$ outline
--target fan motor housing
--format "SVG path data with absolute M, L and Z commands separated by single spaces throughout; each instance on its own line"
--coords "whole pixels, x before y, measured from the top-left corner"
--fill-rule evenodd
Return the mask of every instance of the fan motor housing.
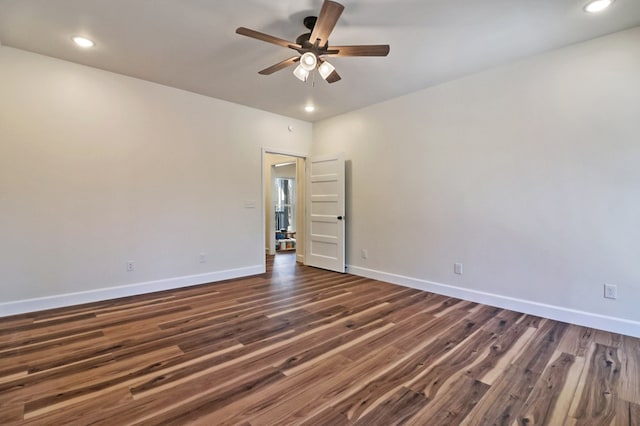
M 305 27 L 311 31 L 312 31 L 317 21 L 317 17 L 315 16 L 308 16 L 303 19 L 303 23 Z
M 302 34 L 296 38 L 296 43 L 304 47 L 308 47 L 309 43 L 309 38 L 310 40 L 311 33 L 304 33 L 306 34 Z
M 303 23 L 305 27 L 312 32 L 307 33 L 302 34 L 296 38 L 296 43 L 302 46 L 306 49 L 312 49 L 314 44 L 310 42 L 310 37 L 318 18 L 315 16 L 308 16 L 303 19 Z M 329 44 L 327 40 L 327 43 L 323 46 L 319 46 L 321 50 L 326 50 Z

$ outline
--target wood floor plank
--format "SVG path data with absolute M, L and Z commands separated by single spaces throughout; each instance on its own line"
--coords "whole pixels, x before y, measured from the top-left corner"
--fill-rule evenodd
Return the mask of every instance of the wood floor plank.
M 274 343 L 270 342 L 268 346 L 255 350 L 245 348 L 241 348 L 235 353 L 224 354 L 222 359 L 218 359 L 214 357 L 207 357 L 207 359 L 200 362 L 190 364 L 185 366 L 179 365 L 172 369 L 171 374 L 167 372 L 162 372 L 160 376 L 152 378 L 148 381 L 131 389 L 134 395 L 141 398 L 146 395 L 159 392 L 174 387 L 178 384 L 188 382 L 189 378 L 220 370 L 220 369 L 240 364 L 254 358 L 258 357 L 262 359 L 269 353 L 289 344 L 295 339 L 311 334 L 317 333 L 326 328 L 336 325 L 332 322 L 323 326 L 310 329 L 299 335 L 288 338 Z M 353 317 L 385 307 L 386 303 L 379 303 L 359 312 L 352 313 L 338 321 L 343 323 L 349 321 Z
M 150 363 L 146 360 L 157 358 L 169 360 L 178 357 L 184 354 L 176 347 L 159 350 L 148 355 L 128 359 L 122 362 L 113 362 L 106 360 L 104 364 L 94 367 L 91 377 L 87 377 L 86 373 L 82 371 L 66 375 L 58 379 L 41 383 L 31 386 L 20 394 L 27 394 L 23 397 L 25 412 L 25 416 L 32 417 L 39 412 L 46 412 L 52 407 L 62 407 L 98 392 L 99 393 L 117 386 L 124 387 L 124 383 L 130 384 L 135 381 L 136 376 L 145 374 L 149 368 L 157 368 L 157 363 Z
M 380 335 L 382 333 L 395 328 L 394 324 L 381 321 L 376 322 L 329 340 L 296 356 L 295 360 L 289 359 L 284 363 L 280 364 L 278 367 L 283 373 L 289 376 L 308 367 L 309 363 L 315 362 L 358 345 L 359 343 Z
M 62 346 L 78 341 L 84 341 L 88 339 L 102 337 L 103 333 L 99 330 L 88 330 L 75 333 L 66 333 L 63 335 L 59 334 L 47 336 L 39 336 L 29 339 L 18 340 L 7 344 L 0 351 L 0 359 L 14 357 L 17 355 L 24 355 L 32 353 L 38 353 L 51 348 L 55 349 Z
M 510 425 L 516 421 L 516 417 L 534 385 L 537 380 L 539 375 L 530 370 L 514 365 L 510 365 L 502 376 L 491 387 L 484 395 L 467 416 L 462 420 L 461 425 L 469 425 L 478 426 L 498 424 L 501 425 Z
M 207 306 L 200 310 L 192 309 L 192 315 L 184 315 L 179 319 L 160 323 L 161 329 L 176 328 L 175 332 L 181 333 L 218 324 L 222 321 L 233 320 L 239 317 L 249 317 L 257 315 L 269 315 L 293 307 L 297 307 L 315 301 L 322 300 L 324 295 L 331 296 L 349 291 L 343 287 L 350 287 L 350 282 L 344 279 L 337 284 L 332 282 L 330 290 L 319 286 L 320 291 L 308 289 L 301 293 L 294 294 L 287 292 L 282 299 L 266 298 L 243 303 L 226 300 L 219 305 Z
M 59 330 L 38 330 L 36 335 L 23 338 L 14 341 L 9 344 L 0 344 L 0 359 L 17 354 L 23 354 L 31 352 L 39 352 L 45 349 L 57 347 L 68 343 L 93 337 L 100 337 L 103 333 L 103 329 L 107 327 L 126 326 L 130 324 L 147 320 L 156 320 L 165 316 L 189 310 L 189 307 L 178 307 L 174 308 L 159 310 L 152 310 L 134 315 L 125 315 L 117 318 L 97 319 L 90 321 L 86 321 L 87 325 L 75 325 L 69 328 L 63 328 Z
M 633 377 L 640 377 L 640 339 L 627 336 L 620 336 L 622 339 L 622 346 L 618 349 L 618 354 L 620 361 L 620 376 L 624 378 Z M 640 382 L 631 380 L 620 380 L 618 390 L 620 398 L 631 403 L 640 404 Z
M 47 407 L 38 413 L 32 413 L 26 416 L 20 424 L 29 425 L 91 424 L 101 419 L 109 419 L 113 425 L 114 417 L 109 418 L 105 412 L 111 407 L 120 406 L 131 400 L 131 396 L 126 389 L 117 389 L 99 393 L 99 397 L 92 397 L 88 395 L 72 404 L 59 407 Z
M 225 406 L 219 407 L 208 416 L 203 417 L 201 421 L 219 424 L 236 424 L 250 420 L 251 425 L 260 424 L 265 421 L 272 424 L 278 423 L 278 420 L 301 407 L 291 402 L 299 396 L 301 387 L 317 389 L 318 385 L 327 387 L 325 378 L 338 376 L 340 372 L 350 367 L 353 363 L 339 354 L 325 359 L 296 375 L 284 378 L 269 389 L 262 389 L 235 402 Z
M 586 359 L 583 357 L 574 357 L 574 361 L 569 369 L 563 384 L 552 412 L 549 416 L 548 424 L 564 424 L 567 420 L 571 421 L 569 414 L 576 392 L 586 364 Z M 563 352 L 556 351 L 558 355 L 556 358 Z
M 482 362 L 483 359 L 490 356 L 490 347 L 495 339 L 495 336 L 484 330 L 479 330 L 455 347 L 454 350 L 444 354 L 442 358 L 433 362 L 429 369 L 425 369 L 409 382 L 406 386 L 414 391 L 425 394 L 429 399 L 433 399 L 437 398 L 443 388 L 445 393 L 447 388 L 451 387 L 452 383 L 459 380 L 477 363 Z
M 520 321 L 520 323 L 527 326 L 528 327 L 539 328 L 541 324 L 545 321 L 545 319 L 534 315 L 525 315 Z
M 388 346 L 412 337 L 412 334 L 418 329 L 422 327 L 427 327 L 430 323 L 436 319 L 431 314 L 419 313 L 403 321 L 396 323 L 396 327 L 391 328 L 382 333 L 377 334 L 351 347 L 342 350 L 342 355 L 350 359 L 355 360 L 365 359 Z M 406 350 L 401 351 L 406 353 Z
M 324 377 L 322 390 L 317 387 L 309 387 L 296 395 L 295 400 L 290 401 L 295 403 L 295 407 L 287 413 L 286 421 L 299 421 L 313 416 L 328 408 L 332 407 L 337 399 L 356 393 L 365 386 L 371 379 L 371 374 L 382 365 L 390 365 L 400 360 L 404 354 L 390 344 L 389 346 L 374 352 L 364 359 L 354 361 L 348 369 L 333 377 Z
M 227 383 L 208 386 L 206 382 L 189 392 L 187 397 L 170 399 L 157 394 L 138 404 L 132 404 L 120 410 L 117 415 L 136 420 L 130 424 L 158 425 L 191 423 L 196 421 L 202 424 L 222 424 L 222 417 L 216 414 L 212 419 L 208 420 L 211 413 L 229 406 L 238 400 L 248 397 L 264 389 L 271 389 L 286 377 L 274 368 L 266 368 L 255 373 Z M 102 424 L 109 425 L 107 421 Z
M 640 404 L 626 401 L 619 399 L 616 402 L 615 419 L 612 425 L 617 426 L 640 426 Z
M 0 322 L 0 330 L 3 330 L 2 336 L 8 336 L 8 339 L 12 339 L 14 334 L 12 330 L 17 327 L 22 327 L 26 325 L 32 324 L 34 321 L 33 317 L 23 314 L 21 315 L 17 315 L 15 316 L 2 318 Z M 3 332 L 8 331 L 7 334 Z
M 17 425 L 89 424 L 100 425 L 157 424 L 248 425 L 298 424 L 315 425 L 460 425 L 523 424 L 574 425 L 637 425 L 640 414 L 640 339 L 569 324 L 364 278 L 296 265 L 294 253 L 267 257 L 267 272 L 256 276 L 13 316 L 0 319 L 0 424 Z
M 596 333 L 595 329 L 570 324 L 565 334 L 561 340 L 558 347 L 558 351 L 573 355 L 577 357 L 585 357 L 590 344 L 594 341 Z
M 538 379 L 557 348 L 559 341 L 567 327 L 568 324 L 550 321 L 546 321 L 510 366 L 508 366 L 461 424 L 467 425 L 510 424 L 516 421 L 517 416 L 534 387 Z
M 90 359 L 83 360 L 76 363 L 66 364 L 62 367 L 31 374 L 29 373 L 18 376 L 13 379 L 0 384 L 0 393 L 3 397 L 3 402 L 10 402 L 14 401 L 24 404 L 39 395 L 39 390 L 42 394 L 52 389 L 57 389 L 56 383 L 68 384 L 67 377 L 79 372 L 80 380 L 87 381 L 86 370 L 103 367 L 106 365 L 113 364 L 113 354 L 109 353 Z
M 306 370 L 300 370 L 297 374 L 289 376 L 291 380 L 286 380 L 281 383 L 282 389 L 278 394 L 278 401 L 270 400 L 269 404 L 265 406 L 265 400 L 261 401 L 262 410 L 245 418 L 252 425 L 290 424 L 302 420 L 306 415 L 306 410 L 314 408 L 310 401 L 317 401 L 320 405 L 325 395 L 337 386 L 331 377 L 338 379 L 343 371 L 349 371 L 355 367 L 354 363 L 339 354 L 336 354 L 321 360 Z M 325 371 L 331 371 L 331 365 L 335 365 L 335 359 L 341 363 L 334 367 L 334 374 L 325 375 Z M 301 386 L 294 386 L 304 382 L 306 390 L 301 393 Z M 249 411 L 255 411 L 256 405 Z M 234 417 L 233 422 L 237 421 L 238 417 Z
M 554 321 L 548 321 L 539 328 L 537 333 L 518 357 L 515 363 L 538 374 L 542 373 L 558 346 L 560 340 L 566 331 L 568 324 Z
M 53 327 L 64 325 L 75 322 L 80 322 L 95 318 L 97 316 L 93 313 L 80 313 L 46 320 L 46 319 L 38 321 L 30 321 L 26 324 L 15 326 L 9 329 L 0 329 L 0 343 L 4 343 L 4 339 L 14 343 L 16 337 L 25 332 L 29 333 L 29 335 L 36 330 L 44 330 L 47 332 L 51 332 Z
M 527 425 L 549 425 L 555 411 L 562 411 L 567 415 L 570 407 L 566 405 L 563 407 L 558 405 L 563 387 L 576 360 L 574 355 L 563 353 L 559 353 L 557 357 L 551 361 L 544 373 L 536 383 L 534 388 L 525 402 L 521 410 L 521 414 L 517 416 L 517 420 L 518 424 Z
M 422 374 L 413 379 L 407 387 L 426 396 L 430 400 L 436 400 L 440 403 L 427 405 L 414 416 L 412 422 L 424 420 L 433 418 L 429 422 L 444 422 L 451 421 L 455 417 L 462 419 L 476 404 L 480 396 L 490 387 L 476 380 L 470 380 L 468 389 L 460 389 L 458 384 L 467 382 L 467 377 L 477 376 L 486 370 L 486 366 L 492 365 L 495 358 L 499 352 L 507 350 L 509 346 L 504 343 L 508 341 L 512 343 L 515 339 L 506 339 L 498 343 L 498 339 L 512 329 L 519 329 L 516 323 L 522 314 L 503 311 L 489 321 L 476 332 L 460 343 L 450 353 L 445 355 Z M 462 394 L 466 395 L 469 399 L 468 403 L 464 403 L 458 398 Z M 445 417 L 441 414 L 445 412 L 449 413 Z M 464 412 L 464 416 L 459 417 L 460 412 Z M 456 406 L 454 410 L 450 405 Z M 513 335 L 518 333 L 509 333 Z
M 0 424 L 5 425 L 13 424 L 17 424 L 23 420 L 24 414 L 23 405 L 19 404 L 9 404 L 3 401 L 3 403 L 0 407 Z
M 427 319 L 425 323 L 415 328 L 414 332 L 401 338 L 394 342 L 394 346 L 408 352 L 425 343 L 432 342 L 452 327 L 459 321 L 466 319 L 472 313 L 462 310 L 456 310 L 452 311 L 450 316 L 442 317 L 434 317 L 431 309 L 426 309 L 423 313 L 430 316 L 433 319 Z
M 594 330 L 594 334 L 593 341 L 602 345 L 612 347 L 621 348 L 624 343 L 624 336 L 617 334 L 601 330 Z
M 536 334 L 536 329 L 522 324 L 517 324 L 499 338 L 495 345 L 492 346 L 491 352 L 496 354 L 481 365 L 475 365 L 470 375 L 475 378 L 489 385 L 493 385 L 504 373 L 517 357 L 521 353 L 528 347 L 530 340 L 534 338 Z
M 426 338 L 420 343 L 414 341 L 413 351 L 408 352 L 407 356 L 391 366 L 394 368 L 383 369 L 381 374 L 373 379 L 359 392 L 340 401 L 333 409 L 339 413 L 343 413 L 347 418 L 356 420 L 376 406 L 379 402 L 391 397 L 402 387 L 413 380 L 426 367 L 446 353 L 453 347 L 475 332 L 484 321 L 495 315 L 496 309 L 487 307 L 483 311 L 461 318 L 453 318 L 440 317 L 433 321 L 428 329 L 441 332 L 432 334 L 431 338 Z M 323 413 L 318 413 L 317 418 L 325 417 Z
M 422 313 L 431 306 L 441 303 L 446 299 L 446 297 L 429 293 L 422 293 L 410 298 L 411 302 L 389 313 L 386 318 L 389 322 L 399 323 L 417 314 Z
M 617 401 L 619 397 L 618 388 L 618 383 L 620 379 L 620 361 L 617 348 L 610 347 L 596 343 L 584 371 L 578 391 L 575 395 L 570 416 L 580 424 L 611 424 L 616 416 Z
M 404 423 L 429 402 L 425 396 L 410 389 L 402 387 L 387 399 L 375 406 L 375 408 L 358 420 L 355 424 L 365 426 L 377 424 L 382 425 L 386 425 L 395 423 L 398 424 Z
M 436 426 L 440 425 L 444 426 L 459 424 L 477 404 L 491 386 L 466 376 L 462 376 L 457 379 L 453 385 L 448 388 L 447 392 L 415 413 L 407 422 L 407 426 L 420 426 L 425 425 Z

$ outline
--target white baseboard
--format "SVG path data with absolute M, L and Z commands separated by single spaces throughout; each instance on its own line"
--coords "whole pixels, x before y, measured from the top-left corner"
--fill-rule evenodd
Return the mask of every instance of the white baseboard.
M 194 275 L 138 283 L 86 291 L 8 302 L 0 304 L 0 317 L 70 306 L 87 303 L 95 302 L 172 289 L 249 276 L 265 273 L 265 265 L 255 265 L 253 266 Z
M 351 274 L 430 292 L 515 311 L 560 321 L 635 337 L 640 337 L 640 322 L 582 311 L 515 298 L 458 287 L 370 269 L 348 265 L 347 270 Z
M 305 259 L 304 255 L 296 254 L 296 262 L 297 262 L 304 265 Z

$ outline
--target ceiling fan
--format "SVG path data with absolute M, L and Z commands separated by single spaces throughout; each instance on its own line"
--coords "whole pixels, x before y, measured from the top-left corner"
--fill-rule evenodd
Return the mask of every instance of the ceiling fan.
M 299 54 L 259 71 L 263 75 L 269 75 L 299 62 L 293 73 L 298 79 L 305 81 L 313 70 L 317 68 L 321 76 L 329 83 L 333 83 L 342 79 L 333 66 L 323 57 L 372 56 L 387 56 L 390 49 L 389 45 L 362 45 L 340 46 L 329 46 L 328 39 L 344 9 L 343 5 L 333 1 L 325 0 L 318 17 L 310 16 L 305 18 L 303 23 L 310 32 L 301 35 L 297 38 L 295 43 L 263 33 L 243 27 L 236 28 L 236 33 L 297 51 Z

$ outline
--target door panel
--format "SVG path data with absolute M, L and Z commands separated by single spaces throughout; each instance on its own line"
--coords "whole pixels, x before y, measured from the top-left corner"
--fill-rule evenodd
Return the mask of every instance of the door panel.
M 314 157 L 307 159 L 307 202 L 306 214 L 307 232 L 305 261 L 307 265 L 345 273 L 345 225 L 344 221 L 345 191 L 345 177 L 344 154 L 332 155 Z

